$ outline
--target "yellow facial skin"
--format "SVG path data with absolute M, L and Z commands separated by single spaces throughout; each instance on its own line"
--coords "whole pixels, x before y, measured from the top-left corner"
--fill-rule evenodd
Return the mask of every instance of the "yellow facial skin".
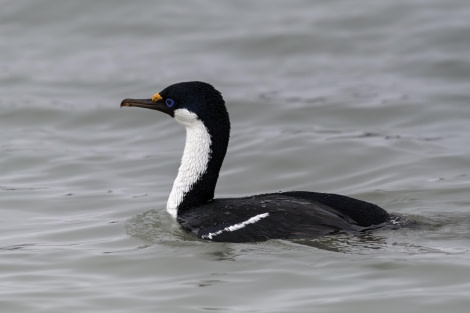
M 153 95 L 151 99 L 154 103 L 155 102 L 159 101 L 163 99 L 159 93 L 157 93 Z

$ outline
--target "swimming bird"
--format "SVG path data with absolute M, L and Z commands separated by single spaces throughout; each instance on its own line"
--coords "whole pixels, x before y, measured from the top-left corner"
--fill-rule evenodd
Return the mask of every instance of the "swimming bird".
M 226 198 L 214 199 L 214 192 L 229 141 L 230 131 L 230 119 L 221 93 L 208 83 L 195 81 L 172 84 L 148 99 L 124 99 L 121 103 L 121 107 L 137 107 L 155 110 L 168 114 L 186 128 L 186 141 L 179 169 L 168 199 L 166 209 L 178 221 L 182 228 L 200 238 L 214 241 L 229 242 L 251 242 L 272 239 L 300 239 L 311 238 L 338 232 L 349 232 L 354 233 L 377 228 L 385 224 L 391 218 L 386 211 L 377 205 L 342 195 L 304 191 L 295 191 L 261 194 L 238 198 Z

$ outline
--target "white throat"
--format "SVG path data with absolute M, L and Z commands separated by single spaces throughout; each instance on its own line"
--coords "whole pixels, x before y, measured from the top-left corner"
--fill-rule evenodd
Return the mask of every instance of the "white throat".
M 174 119 L 186 128 L 186 141 L 180 167 L 179 166 L 178 174 L 174 182 L 167 204 L 167 211 L 176 219 L 178 207 L 182 202 L 186 193 L 190 191 L 192 187 L 206 171 L 210 156 L 211 137 L 203 122 L 193 113 L 185 109 L 178 109 L 174 111 Z

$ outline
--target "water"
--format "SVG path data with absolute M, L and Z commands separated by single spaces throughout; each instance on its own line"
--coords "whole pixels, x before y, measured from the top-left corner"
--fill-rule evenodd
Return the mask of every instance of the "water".
M 470 303 L 469 135 L 470 131 L 470 8 L 466 1 L 306 1 L 70 1 L 3 0 L 0 15 L 0 172 L 0 312 L 346 312 L 466 312 Z M 163 209 L 178 167 L 184 141 L 184 131 L 165 115 L 138 109 L 119 109 L 120 100 L 129 97 L 149 97 L 171 83 L 195 79 L 211 82 L 222 91 L 228 103 L 233 128 L 230 146 L 216 192 L 218 196 L 236 196 L 280 190 L 308 190 L 340 193 L 377 203 L 391 212 L 418 221 L 421 227 L 379 231 L 365 236 L 333 236 L 302 242 L 276 240 L 253 244 L 228 244 L 199 241 L 182 232 Z

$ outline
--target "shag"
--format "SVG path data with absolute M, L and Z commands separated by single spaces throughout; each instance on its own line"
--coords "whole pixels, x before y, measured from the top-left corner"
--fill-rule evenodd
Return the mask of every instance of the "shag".
M 186 128 L 186 141 L 180 167 L 167 202 L 167 210 L 179 223 L 187 231 L 202 239 L 225 242 L 251 242 L 272 239 L 299 239 L 312 238 L 332 233 L 343 232 L 357 233 L 381 227 L 390 219 L 389 213 L 377 205 L 342 195 L 302 191 L 281 192 L 255 195 L 241 198 L 226 198 L 214 199 L 214 192 L 229 141 L 230 131 L 230 121 L 223 97 L 213 86 L 204 82 L 192 81 L 173 84 L 155 94 L 149 99 L 126 99 L 121 102 L 121 107 L 137 107 L 155 110 L 168 114 Z

